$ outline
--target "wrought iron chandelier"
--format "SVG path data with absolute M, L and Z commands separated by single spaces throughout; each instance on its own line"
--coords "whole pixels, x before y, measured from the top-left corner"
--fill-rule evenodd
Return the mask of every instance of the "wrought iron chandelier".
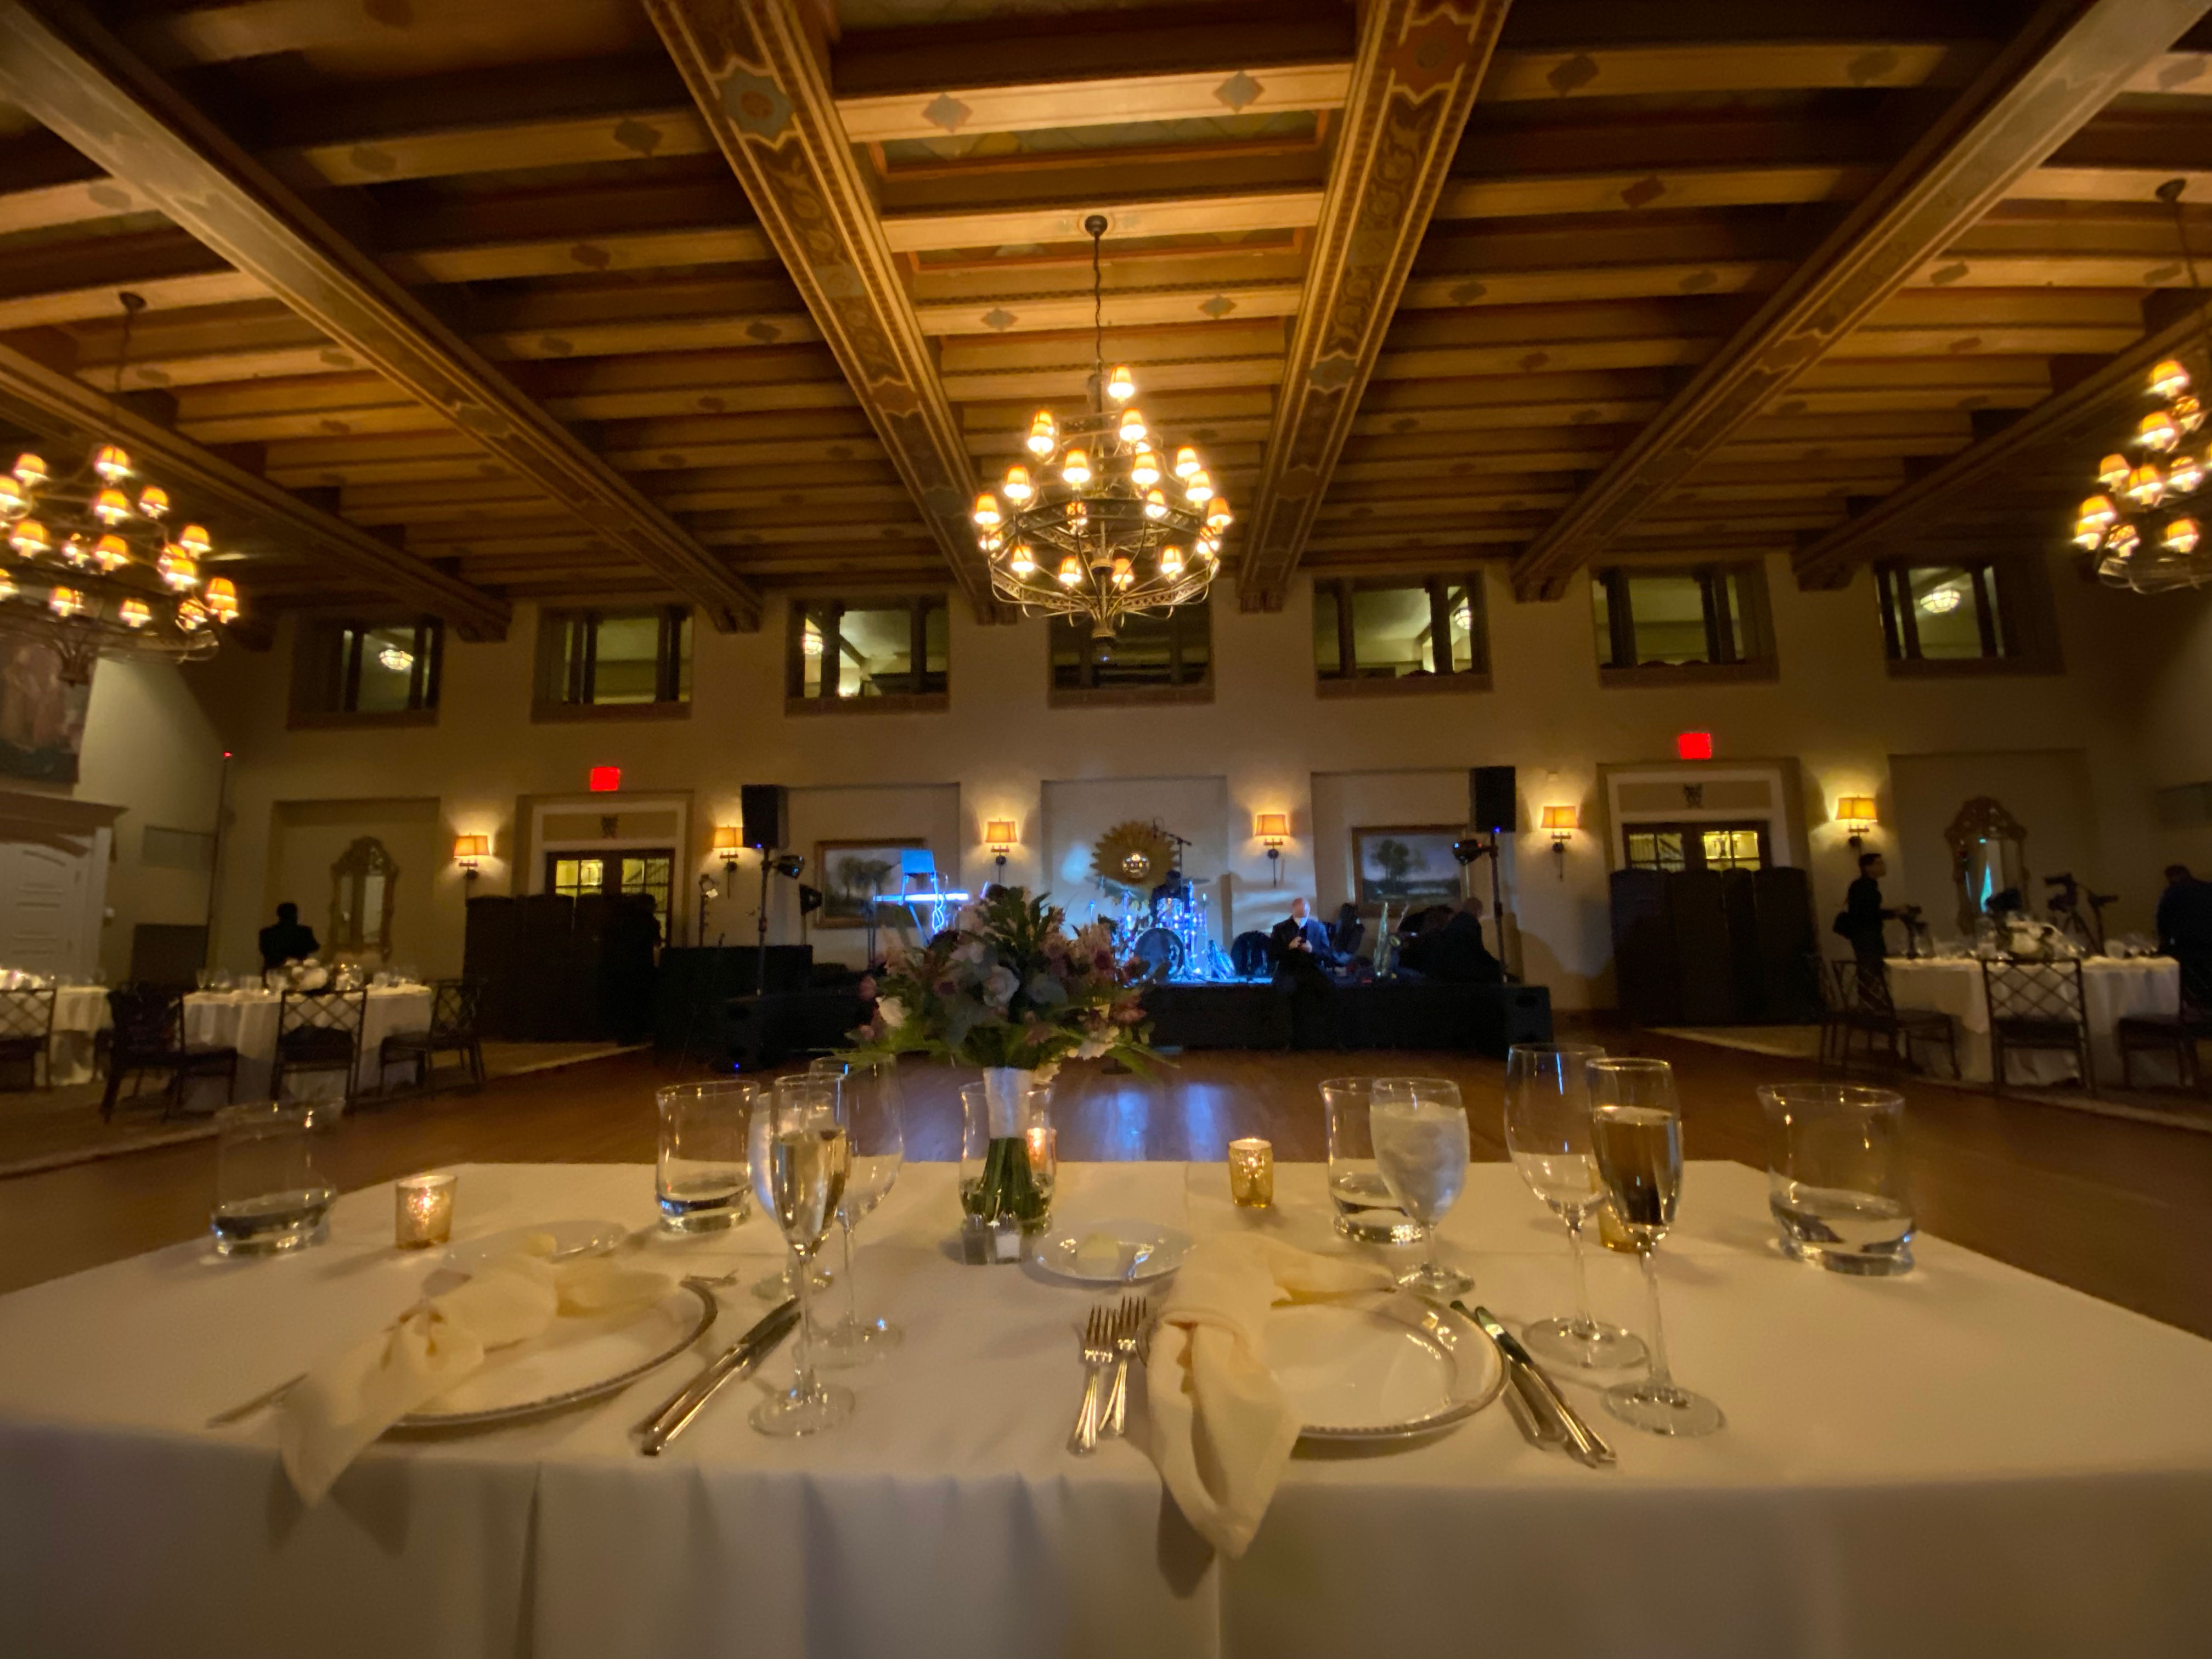
M 149 656 L 178 661 L 216 650 L 222 628 L 240 614 L 235 585 L 219 576 L 202 585 L 200 566 L 214 551 L 207 530 L 193 522 L 169 532 L 170 496 L 161 483 L 139 477 L 131 456 L 120 445 L 103 441 L 76 471 L 55 477 L 42 455 L 25 451 L 0 480 L 0 633 L 37 639 L 57 652 L 64 684 L 85 684 L 101 654 Z M 124 329 L 113 390 L 120 393 L 133 319 L 147 302 L 137 294 L 123 293 Z
M 2098 574 L 2106 583 L 2148 594 L 2212 584 L 2212 546 L 2203 546 L 2203 529 L 2186 505 L 2202 486 L 2212 459 L 2197 438 L 2205 420 L 2188 367 L 2176 358 L 2156 363 L 2148 377 L 2144 392 L 2156 406 L 2139 419 L 2125 443 L 2138 453 L 2132 464 L 2124 448 L 2106 455 L 2097 470 L 2100 490 L 2081 503 L 2074 544 L 2099 556 Z M 2186 181 L 2177 178 L 2160 185 L 2156 194 L 2172 208 L 2201 337 L 2198 374 L 2212 372 L 2212 338 L 2179 201 Z
M 1130 613 L 1163 612 L 1203 598 L 1218 568 L 1221 538 L 1233 517 L 1194 448 L 1184 445 L 1164 460 L 1168 441 L 1152 432 L 1132 401 L 1137 386 L 1127 366 L 1107 368 L 1103 360 L 1101 244 L 1108 221 L 1094 214 L 1083 225 L 1093 240 L 1094 367 L 1090 410 L 1062 422 L 1048 409 L 1036 413 L 1024 443 L 1036 465 L 1011 466 L 997 490 L 978 495 L 973 514 L 996 595 L 1030 613 L 1089 617 L 1094 639 L 1110 640 Z

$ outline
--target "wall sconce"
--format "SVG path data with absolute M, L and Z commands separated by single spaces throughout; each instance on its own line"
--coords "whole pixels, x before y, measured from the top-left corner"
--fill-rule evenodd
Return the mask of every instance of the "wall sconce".
M 473 882 L 479 876 L 478 860 L 490 854 L 489 838 L 483 835 L 465 835 L 457 837 L 454 845 L 454 856 L 462 869 L 465 881 Z
M 1564 880 L 1564 865 L 1569 841 L 1577 827 L 1578 809 L 1571 805 L 1548 805 L 1542 809 L 1541 828 L 1551 834 L 1557 874 L 1559 879 Z
M 1018 840 L 1016 823 L 1012 820 L 992 819 L 986 823 L 986 839 L 994 855 L 1000 884 L 1003 884 L 1004 872 L 1010 851 Z
M 1265 842 L 1271 866 L 1272 884 L 1279 886 L 1280 883 L 1280 850 L 1289 835 L 1289 821 L 1286 813 L 1260 813 L 1255 817 L 1255 836 Z
M 1875 798 L 1858 795 L 1840 797 L 1835 815 L 1850 830 L 1847 845 L 1855 851 L 1862 847 L 1864 835 L 1879 823 Z
M 739 854 L 744 846 L 741 827 L 724 825 L 715 827 L 710 849 L 721 856 L 726 877 L 733 877 L 738 863 Z

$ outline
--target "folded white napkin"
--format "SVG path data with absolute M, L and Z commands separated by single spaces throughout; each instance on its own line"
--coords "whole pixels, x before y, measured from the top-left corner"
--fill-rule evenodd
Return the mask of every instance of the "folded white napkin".
M 1230 1235 L 1206 1237 L 1193 1249 L 1161 1310 L 1146 1371 L 1149 1415 L 1145 1446 L 1184 1516 L 1215 1547 L 1231 1559 L 1243 1555 L 1265 1514 L 1301 1428 L 1263 1358 L 1265 1319 L 1273 1305 L 1383 1287 L 1391 1281 L 1382 1267 L 1351 1257 L 1317 1255 L 1260 1235 Z
M 410 1310 L 376 1334 L 315 1366 L 286 1393 L 282 1407 L 281 1449 L 286 1471 L 304 1503 L 317 1503 L 356 1456 L 400 1419 L 447 1391 L 481 1368 L 489 1352 L 542 1334 L 559 1315 L 600 1315 L 657 1301 L 673 1286 L 673 1274 L 601 1257 L 557 1266 L 544 1259 L 555 1242 L 543 1235 L 532 1237 L 523 1252 L 495 1259 L 457 1288 Z

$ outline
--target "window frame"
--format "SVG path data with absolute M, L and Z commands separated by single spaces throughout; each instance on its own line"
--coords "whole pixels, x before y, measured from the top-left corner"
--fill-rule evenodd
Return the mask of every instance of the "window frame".
M 1703 837 L 1708 834 L 1756 834 L 1758 864 L 1747 867 L 1735 864 L 1732 854 L 1720 869 L 1723 872 L 1738 868 L 1770 869 L 1775 867 L 1772 846 L 1773 827 L 1769 818 L 1735 820 L 1627 820 L 1621 826 L 1623 860 L 1620 868 L 1656 871 L 1661 873 L 1703 872 L 1717 868 L 1706 862 Z M 1678 835 L 1682 843 L 1683 862 L 1680 872 L 1668 872 L 1661 865 L 1636 863 L 1628 852 L 1632 837 L 1643 835 Z
M 658 605 L 603 607 L 548 607 L 540 615 L 537 690 L 532 711 L 534 722 L 689 719 L 693 698 L 684 684 L 684 652 L 696 646 L 695 619 L 690 605 L 672 603 Z M 596 680 L 597 629 L 606 622 L 655 617 L 659 629 L 656 647 L 654 700 L 642 702 L 599 703 L 587 700 Z M 571 655 L 568 643 L 578 629 L 586 629 L 584 648 Z
M 1607 633 L 1599 637 L 1598 672 L 1601 686 L 1626 688 L 1776 679 L 1778 671 L 1763 561 L 1713 561 L 1675 566 L 1616 565 L 1592 570 L 1591 580 L 1606 591 Z M 1646 663 L 1637 659 L 1630 583 L 1638 579 L 1689 578 L 1699 585 L 1709 659 L 1694 663 Z M 1729 578 L 1733 577 L 1738 602 L 1729 603 Z M 1742 639 L 1741 648 L 1735 643 L 1739 623 Z
M 1215 647 L 1212 632 L 1212 593 L 1194 602 L 1175 606 L 1161 619 L 1170 625 L 1170 656 L 1180 672 L 1188 641 L 1177 619 L 1197 612 L 1206 652 L 1200 675 L 1194 682 L 1170 684 L 1099 686 L 1096 683 L 1096 642 L 1089 637 L 1089 619 L 1056 615 L 1048 617 L 1045 669 L 1048 707 L 1105 707 L 1164 703 L 1211 703 L 1214 698 Z M 1056 631 L 1066 628 L 1083 629 L 1085 648 L 1076 665 L 1082 684 L 1061 686 L 1055 658 Z
M 941 712 L 949 709 L 951 683 L 951 603 L 948 592 L 937 591 L 871 596 L 793 597 L 787 608 L 786 648 L 786 711 L 787 714 Z M 945 684 L 941 689 L 867 696 L 842 696 L 835 690 L 840 676 L 823 674 L 815 692 L 809 694 L 805 688 L 805 667 L 802 641 L 809 612 L 814 613 L 826 646 L 842 632 L 836 625 L 848 610 L 894 610 L 902 607 L 909 612 L 909 661 L 916 676 L 927 674 L 928 622 L 932 612 L 943 611 L 945 620 Z
M 1879 562 L 1873 567 L 1886 669 L 1894 678 L 1944 678 L 2062 672 L 2055 614 L 2043 566 L 2034 559 L 1932 554 L 1924 556 Z M 1918 654 L 1917 621 L 1909 599 L 1911 572 L 1937 569 L 1966 570 L 1974 575 L 1984 653 L 1973 658 L 1926 658 Z
M 1325 588 L 1334 595 L 1337 613 L 1338 668 L 1333 672 L 1323 670 L 1317 659 L 1313 665 L 1317 695 L 1330 698 L 1489 691 L 1492 687 L 1488 631 L 1488 602 L 1480 571 L 1313 578 L 1313 602 L 1317 605 Z M 1355 645 L 1356 623 L 1352 597 L 1358 592 L 1387 592 L 1425 588 L 1429 600 L 1431 636 L 1450 640 L 1449 590 L 1455 586 L 1467 591 L 1472 612 L 1469 646 L 1474 660 L 1470 666 L 1396 676 L 1362 676 L 1358 670 Z
M 288 725 L 293 728 L 432 726 L 437 722 L 442 678 L 444 624 L 437 617 L 347 613 L 303 617 L 295 640 L 293 681 Z M 410 701 L 405 709 L 359 709 L 360 667 L 368 636 L 372 631 L 412 628 L 414 661 L 410 672 Z

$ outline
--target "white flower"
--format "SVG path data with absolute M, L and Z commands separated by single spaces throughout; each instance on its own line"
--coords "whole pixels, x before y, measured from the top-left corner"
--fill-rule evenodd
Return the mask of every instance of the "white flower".
M 907 1012 L 900 1000 L 896 997 L 885 997 L 879 1000 L 877 1005 L 878 1019 L 886 1031 L 897 1030 L 903 1024 L 907 1017 Z
M 986 1001 L 1000 1008 L 1006 1007 L 1020 983 L 1018 975 L 1007 966 L 1000 964 L 993 969 L 983 982 L 981 991 Z
M 980 967 L 986 958 L 987 946 L 981 939 L 970 939 L 959 945 L 952 953 L 952 960 Z
M 1109 1053 L 1112 1045 L 1110 1038 L 1086 1035 L 1082 1040 L 1075 1051 L 1075 1059 L 1085 1060 L 1100 1058 Z

